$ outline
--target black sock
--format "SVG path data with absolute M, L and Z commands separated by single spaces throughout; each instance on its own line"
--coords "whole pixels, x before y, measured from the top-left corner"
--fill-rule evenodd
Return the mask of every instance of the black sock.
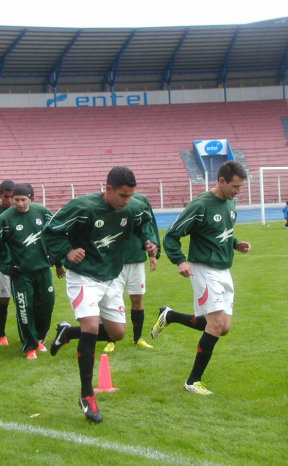
M 212 335 L 208 333 L 204 332 L 198 344 L 197 352 L 192 371 L 188 379 L 187 380 L 187 384 L 190 385 L 197 381 L 201 381 L 201 378 L 207 366 L 212 355 L 213 349 L 219 338 Z
M 81 327 L 79 326 L 69 326 L 71 327 L 66 327 L 65 332 L 65 338 L 69 341 L 73 339 L 80 339 L 81 331 Z
M 8 311 L 8 304 L 4 304 L 0 303 L 0 337 L 5 336 L 5 329 L 7 317 Z
M 98 341 L 103 341 L 112 342 L 112 341 L 105 329 L 104 325 L 103 324 L 99 324 Z
M 78 352 L 78 361 L 80 373 L 81 387 L 81 397 L 91 396 L 94 394 L 93 389 L 92 383 L 94 362 L 95 356 L 95 347 L 97 340 L 97 335 L 85 332 L 81 332 L 77 350 Z
M 134 337 L 133 338 L 134 342 L 136 342 L 141 338 L 143 326 L 144 318 L 144 309 L 142 310 L 135 310 L 131 309 L 131 319 L 133 326 L 133 333 Z
M 203 316 L 196 317 L 195 315 L 185 314 L 177 312 L 173 310 L 169 311 L 168 311 L 166 316 L 166 320 L 168 324 L 174 323 L 178 323 L 189 327 L 201 331 L 205 330 L 206 324 L 207 323 L 205 317 Z

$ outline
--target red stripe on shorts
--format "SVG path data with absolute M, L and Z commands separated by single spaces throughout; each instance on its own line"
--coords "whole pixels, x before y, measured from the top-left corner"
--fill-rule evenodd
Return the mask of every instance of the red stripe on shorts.
M 84 293 L 83 286 L 82 284 L 81 289 L 77 297 L 73 300 L 72 305 L 75 310 L 81 303 L 83 299 Z
M 207 284 L 204 292 L 203 295 L 199 298 L 198 299 L 198 304 L 201 306 L 205 304 L 208 298 L 208 287 Z

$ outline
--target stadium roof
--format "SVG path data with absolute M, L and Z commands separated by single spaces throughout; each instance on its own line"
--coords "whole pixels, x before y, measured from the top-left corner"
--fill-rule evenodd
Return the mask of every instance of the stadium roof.
M 92 29 L 20 27 L 0 26 L 0 93 L 48 92 L 56 88 L 58 92 L 91 92 L 137 90 L 185 89 L 248 86 L 285 84 L 288 62 L 288 17 L 244 25 L 201 26 L 145 28 L 98 28 Z

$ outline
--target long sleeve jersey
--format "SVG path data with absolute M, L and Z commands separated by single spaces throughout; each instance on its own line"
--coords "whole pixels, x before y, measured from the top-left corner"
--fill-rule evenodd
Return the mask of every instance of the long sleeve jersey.
M 0 269 L 2 273 L 7 274 L 11 264 L 17 265 L 22 273 L 36 271 L 50 266 L 46 245 L 42 234 L 44 226 L 51 218 L 52 214 L 46 207 L 36 204 L 30 204 L 28 212 L 19 212 L 13 207 L 6 209 L 0 216 Z M 8 254 L 6 245 L 10 249 Z
M 56 213 L 45 228 L 45 233 L 49 251 L 55 259 L 64 261 L 65 267 L 79 274 L 104 281 L 110 280 L 117 277 L 123 268 L 123 242 L 135 234 L 140 236 L 142 247 L 148 239 L 157 245 L 157 239 L 151 225 L 151 217 L 145 208 L 144 204 L 132 198 L 128 204 L 121 210 L 116 210 L 105 202 L 101 193 L 83 195 L 72 200 Z M 85 257 L 80 263 L 76 264 L 69 261 L 66 256 L 73 249 L 81 248 L 85 250 Z
M 124 264 L 128 264 L 139 263 L 146 261 L 147 255 L 145 251 L 142 246 L 140 238 L 134 233 L 129 240 L 123 243 L 123 258 Z M 156 243 L 158 247 L 158 252 L 157 256 L 159 259 L 160 253 L 160 241 L 158 229 L 156 220 L 151 206 L 149 201 L 147 197 L 137 192 L 133 193 L 133 198 L 134 198 L 140 201 L 145 205 L 145 209 L 149 213 L 151 220 L 151 225 L 152 225 L 156 240 Z
M 164 239 L 164 248 L 171 262 L 178 265 L 187 260 L 181 249 L 181 243 L 180 238 L 189 235 L 190 237 L 188 256 L 188 261 L 194 263 L 202 263 L 220 269 L 230 268 L 232 264 L 234 254 L 233 245 L 237 241 L 234 235 L 233 229 L 236 219 L 236 209 L 234 200 L 223 200 L 209 191 L 201 194 L 192 201 L 190 203 L 178 217 L 165 234 Z

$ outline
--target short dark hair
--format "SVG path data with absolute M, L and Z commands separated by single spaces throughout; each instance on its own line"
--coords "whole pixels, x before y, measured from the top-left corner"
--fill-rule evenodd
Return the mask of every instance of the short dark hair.
M 5 191 L 13 191 L 15 187 L 15 183 L 11 180 L 4 180 L 0 185 L 0 192 L 3 193 Z
M 242 179 L 247 179 L 247 174 L 243 167 L 239 162 L 233 161 L 227 161 L 220 166 L 217 176 L 218 181 L 220 177 L 223 177 L 227 183 L 231 182 L 233 177 L 235 175 Z
M 108 174 L 107 179 L 107 185 L 111 185 L 114 188 L 119 188 L 119 187 L 124 185 L 133 188 L 136 186 L 136 180 L 134 174 L 129 168 L 122 166 L 117 166 L 112 168 Z

